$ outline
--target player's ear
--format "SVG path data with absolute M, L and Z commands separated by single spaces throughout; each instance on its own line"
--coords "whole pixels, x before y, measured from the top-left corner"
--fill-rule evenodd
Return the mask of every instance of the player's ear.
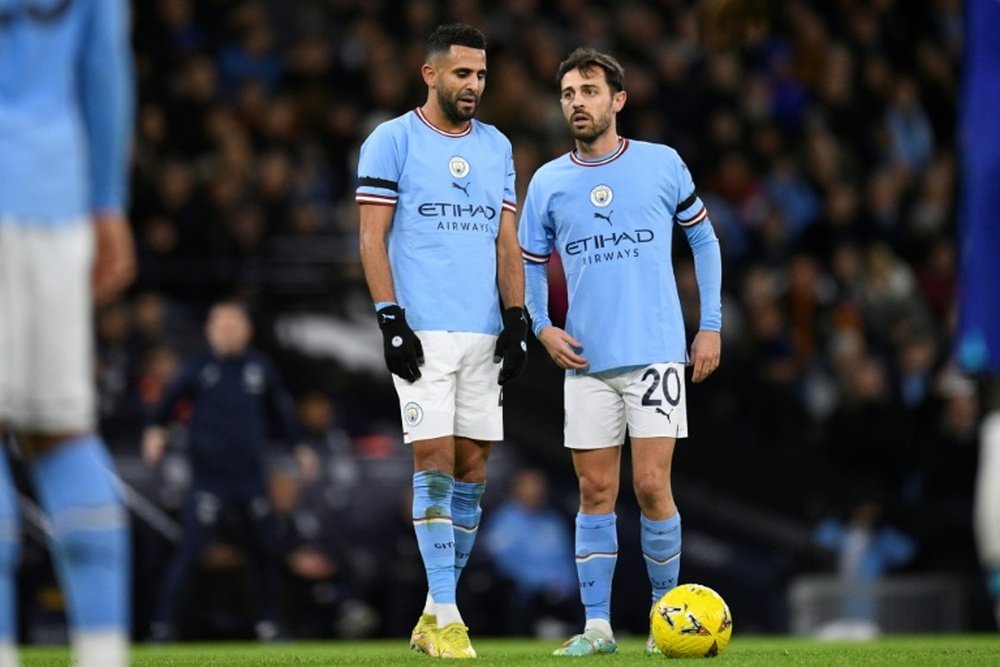
M 613 110 L 615 113 L 620 112 L 623 108 L 627 99 L 627 95 L 625 91 L 620 91 L 613 94 Z
M 425 62 L 421 69 L 421 75 L 426 85 L 430 88 L 436 88 L 437 70 L 431 62 Z

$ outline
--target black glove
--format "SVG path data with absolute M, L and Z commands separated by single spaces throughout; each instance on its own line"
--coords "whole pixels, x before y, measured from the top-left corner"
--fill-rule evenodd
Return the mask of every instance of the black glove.
M 422 376 L 418 367 L 424 363 L 424 356 L 421 341 L 406 322 L 404 309 L 396 305 L 390 305 L 378 310 L 376 314 L 379 326 L 383 335 L 385 361 L 389 371 L 407 381 L 413 383 Z
M 523 369 L 527 359 L 527 338 L 530 327 L 529 317 L 525 309 L 520 307 L 512 307 L 506 309 L 503 314 L 503 328 L 497 340 L 493 362 L 497 363 L 503 360 L 498 381 L 501 386 L 518 376 Z

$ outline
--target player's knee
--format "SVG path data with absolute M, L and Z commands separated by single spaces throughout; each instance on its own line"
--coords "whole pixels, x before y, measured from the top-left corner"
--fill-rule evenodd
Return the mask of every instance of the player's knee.
M 598 509 L 607 506 L 613 507 L 617 497 L 618 487 L 617 480 L 598 475 L 596 476 L 581 476 L 579 482 L 581 505 L 588 510 Z
M 455 464 L 454 455 L 452 451 L 438 450 L 415 452 L 414 463 L 414 471 L 437 471 L 453 476 Z
M 672 493 L 669 480 L 660 474 L 640 474 L 633 480 L 633 488 L 638 503 L 647 515 L 658 515 L 673 507 Z
M 455 480 L 467 483 L 481 483 L 486 481 L 486 475 L 487 467 L 485 458 L 480 457 L 473 460 L 456 460 L 455 465 Z

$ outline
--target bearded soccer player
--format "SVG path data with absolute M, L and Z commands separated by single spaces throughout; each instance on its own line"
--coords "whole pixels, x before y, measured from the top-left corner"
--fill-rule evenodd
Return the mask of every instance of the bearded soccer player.
M 570 449 L 579 484 L 580 506 L 576 521 L 576 560 L 586 627 L 557 650 L 556 655 L 577 656 L 617 652 L 610 616 L 611 585 L 618 552 L 615 507 L 619 486 L 620 458 L 627 428 L 631 440 L 634 489 L 641 512 L 641 542 L 654 602 L 677 583 L 681 549 L 681 524 L 670 486 L 671 462 L 676 440 L 687 436 L 685 365 L 692 365 L 692 382 L 703 382 L 719 365 L 721 342 L 721 260 L 718 240 L 684 162 L 671 147 L 621 137 L 615 120 L 626 102 L 623 68 L 613 57 L 586 47 L 574 51 L 559 67 L 557 76 L 563 113 L 576 142 L 574 150 L 540 167 L 529 184 L 518 233 L 526 268 L 526 295 L 535 333 L 557 365 L 564 369 L 565 446 Z M 678 292 L 670 257 L 673 225 L 681 227 L 693 252 L 701 306 L 700 327 L 688 352 Z M 565 331 L 552 325 L 547 309 L 546 261 L 557 249 L 566 271 L 569 302 Z M 647 653 L 655 652 L 655 645 L 648 641 Z
M 429 93 L 423 106 L 378 126 L 360 148 L 356 200 L 360 205 L 361 259 L 383 337 L 385 360 L 397 390 L 405 441 L 412 445 L 414 462 L 412 518 L 429 585 L 425 609 L 412 633 L 410 646 L 435 657 L 476 658 L 456 602 L 456 583 L 470 555 L 478 527 L 491 443 L 502 438 L 502 389 L 525 365 L 528 325 L 524 304 L 524 275 L 516 236 L 515 178 L 510 141 L 497 129 L 474 118 L 486 81 L 486 39 L 480 31 L 463 23 L 437 27 L 428 40 L 427 58 L 421 72 Z
M 50 522 L 53 559 L 65 597 L 75 664 L 81 667 L 121 667 L 126 664 L 129 632 L 129 544 L 127 520 L 105 446 L 96 434 L 93 372 L 92 300 L 110 300 L 133 279 L 135 259 L 126 213 L 128 150 L 132 127 L 134 92 L 126 1 L 122 0 L 78 0 L 60 2 L 0 2 L 0 423 L 15 433 L 28 465 L 35 490 Z M 13 487 L 4 457 L 0 454 L 0 667 L 16 666 L 13 580 L 17 551 L 18 522 Z

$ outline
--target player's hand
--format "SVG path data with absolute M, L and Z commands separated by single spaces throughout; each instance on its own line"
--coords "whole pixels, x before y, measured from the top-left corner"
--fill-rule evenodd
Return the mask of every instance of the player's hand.
M 424 356 L 421 342 L 406 322 L 404 309 L 396 305 L 389 305 L 376 312 L 379 326 L 383 335 L 385 361 L 389 371 L 407 381 L 413 383 L 422 376 L 418 367 L 424 363 Z
M 721 353 L 721 337 L 720 332 L 701 330 L 696 335 L 691 347 L 690 357 L 692 368 L 692 381 L 698 383 L 708 378 L 719 366 Z
M 167 444 L 168 436 L 167 428 L 153 426 L 146 428 L 143 434 L 142 443 L 142 457 L 144 462 L 150 466 L 154 466 L 158 464 L 161 459 Z
M 503 328 L 497 340 L 493 360 L 495 364 L 503 361 L 499 374 L 498 383 L 502 386 L 519 375 L 525 366 L 527 355 L 527 338 L 530 326 L 527 313 L 523 307 L 512 307 L 506 309 L 503 314 Z
M 96 213 L 93 226 L 95 231 L 95 253 L 92 271 L 92 288 L 94 301 L 100 305 L 111 301 L 134 280 L 136 272 L 136 262 L 134 244 L 131 230 L 128 221 L 121 213 L 114 212 Z
M 539 339 L 555 363 L 561 368 L 579 370 L 587 367 L 589 363 L 587 359 L 579 354 L 577 350 L 582 350 L 583 346 L 563 329 L 553 326 L 546 326 L 539 334 Z

